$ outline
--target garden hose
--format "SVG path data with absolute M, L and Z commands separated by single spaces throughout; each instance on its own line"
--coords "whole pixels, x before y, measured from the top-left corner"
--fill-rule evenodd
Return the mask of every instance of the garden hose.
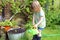
M 42 37 L 51 37 L 56 36 L 60 36 L 60 34 L 42 34 Z

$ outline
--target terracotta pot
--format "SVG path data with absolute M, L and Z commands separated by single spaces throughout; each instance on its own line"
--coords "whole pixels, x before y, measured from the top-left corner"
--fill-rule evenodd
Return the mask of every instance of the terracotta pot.
M 3 26 L 6 28 L 4 28 L 6 32 L 10 29 L 10 26 Z

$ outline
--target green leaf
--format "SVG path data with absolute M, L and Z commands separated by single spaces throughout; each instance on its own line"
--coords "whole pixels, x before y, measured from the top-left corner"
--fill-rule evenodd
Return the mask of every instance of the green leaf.
M 28 6 L 26 9 L 26 10 L 29 14 L 30 12 L 30 10 Z

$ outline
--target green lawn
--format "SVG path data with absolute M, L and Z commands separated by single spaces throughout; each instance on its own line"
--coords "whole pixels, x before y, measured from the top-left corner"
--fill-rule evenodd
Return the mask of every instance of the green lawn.
M 51 28 L 46 28 L 41 32 L 43 33 L 42 40 L 60 40 L 60 31 L 59 33 L 60 29 L 56 29 L 52 30 Z M 4 40 L 3 36 L 1 39 L 0 37 L 0 40 Z
M 56 29 L 52 30 L 52 29 L 47 28 L 45 29 L 44 29 L 42 33 L 44 34 L 42 38 L 42 40 L 60 40 L 60 29 Z

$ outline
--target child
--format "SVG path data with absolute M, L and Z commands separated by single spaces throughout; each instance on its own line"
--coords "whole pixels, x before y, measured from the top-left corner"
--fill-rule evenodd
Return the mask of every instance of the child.
M 32 2 L 31 6 L 33 13 L 34 11 L 33 18 L 33 22 L 34 28 L 37 28 L 39 33 L 36 35 L 34 35 L 32 40 L 41 40 L 41 30 L 43 30 L 45 28 L 46 24 L 45 15 L 43 10 L 42 9 L 42 8 L 37 0 L 36 0 Z

